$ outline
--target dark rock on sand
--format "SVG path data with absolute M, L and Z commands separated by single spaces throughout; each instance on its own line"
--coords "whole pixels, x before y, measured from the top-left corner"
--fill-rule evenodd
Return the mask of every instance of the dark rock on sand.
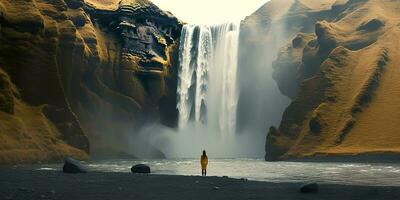
M 300 192 L 303 193 L 314 193 L 318 192 L 319 188 L 319 185 L 316 183 L 305 183 L 307 184 L 303 184 L 300 188 Z
M 69 158 L 65 158 L 65 160 L 63 168 L 63 172 L 66 173 L 86 173 L 87 171 L 83 165 L 78 161 L 72 158 L 68 157 Z
M 131 169 L 132 173 L 141 173 L 146 174 L 151 173 L 151 170 L 149 166 L 144 164 L 137 164 L 139 165 L 134 165 Z

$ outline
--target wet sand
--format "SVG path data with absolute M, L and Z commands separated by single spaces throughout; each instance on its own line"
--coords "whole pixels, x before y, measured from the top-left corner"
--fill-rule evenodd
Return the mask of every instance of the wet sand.
M 166 175 L 135 175 L 128 173 L 113 173 L 91 172 L 84 174 L 65 174 L 59 171 L 41 171 L 17 168 L 0 169 L 0 200 L 34 200 L 38 199 L 65 200 L 147 200 L 176 200 L 219 199 L 223 200 L 266 199 L 277 200 L 296 199 L 338 199 L 342 200 L 347 199 L 351 200 L 382 199 L 388 200 L 400 198 L 400 187 L 357 186 L 320 184 L 320 189 L 318 193 L 307 194 L 303 194 L 299 192 L 300 183 L 275 183 L 251 181 L 219 177 L 178 176 Z

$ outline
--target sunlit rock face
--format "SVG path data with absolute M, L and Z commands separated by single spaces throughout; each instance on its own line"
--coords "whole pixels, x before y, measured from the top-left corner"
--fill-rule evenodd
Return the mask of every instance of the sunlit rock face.
M 284 113 L 279 128 L 271 127 L 266 140 L 266 160 L 277 160 L 302 157 L 399 153 L 400 139 L 398 133 L 400 128 L 394 119 L 398 119 L 398 107 L 400 103 L 395 95 L 399 94 L 399 84 L 396 71 L 398 63 L 399 50 L 399 42 L 394 42 L 400 33 L 398 27 L 399 23 L 400 3 L 396 1 L 387 1 L 359 0 L 355 1 L 335 0 L 318 1 L 298 0 L 292 2 L 290 8 L 279 18 L 269 20 L 271 24 L 278 23 L 285 24 L 287 36 L 285 44 L 281 45 L 273 65 L 273 76 L 282 93 L 291 98 L 292 102 Z M 255 13 L 251 18 L 256 22 L 266 18 Z M 270 6 L 274 5 L 278 1 L 271 1 Z
M 162 11 L 150 2 L 145 0 L 103 1 L 100 5 L 93 1 L 69 0 L 28 0 L 5 0 L 0 2 L 0 116 L 1 120 L 0 132 L 1 138 L 0 163 L 16 163 L 58 160 L 68 155 L 83 159 L 87 158 L 89 152 L 111 155 L 129 151 L 131 136 L 137 134 L 140 127 L 150 121 L 160 121 L 172 126 L 176 125 L 176 71 L 178 47 L 177 41 L 182 24 L 170 14 Z M 153 148 L 154 155 L 163 155 Z

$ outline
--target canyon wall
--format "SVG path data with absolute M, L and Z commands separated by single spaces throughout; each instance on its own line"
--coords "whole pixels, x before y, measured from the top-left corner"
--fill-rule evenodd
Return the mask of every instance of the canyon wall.
M 400 44 L 398 40 L 400 32 L 400 2 L 391 0 L 326 0 L 322 1 L 298 0 L 295 1 L 272 1 L 247 19 L 248 23 L 253 22 L 260 23 L 264 20 L 268 21 L 266 28 L 271 28 L 275 24 L 284 24 L 287 36 L 285 45 L 281 47 L 273 66 L 274 72 L 273 76 L 277 83 L 282 93 L 291 98 L 292 102 L 283 114 L 282 120 L 278 128 L 272 126 L 269 130 L 266 142 L 266 160 L 277 160 L 321 156 L 340 156 L 398 154 L 400 150 L 400 127 L 397 122 L 400 118 L 398 96 L 400 94 L 399 69 Z M 285 11 L 278 17 L 271 16 L 263 17 L 263 13 L 275 6 L 276 12 Z M 266 33 L 264 38 L 269 37 Z
M 177 122 L 176 95 L 179 40 L 182 23 L 171 14 L 163 11 L 147 0 L 0 0 L 0 164 L 29 163 L 57 161 L 68 155 L 81 159 L 87 159 L 89 155 L 101 157 L 133 157 L 138 153 L 133 146 L 142 142 L 133 140 L 140 134 L 140 128 L 152 122 L 159 122 L 175 128 Z M 270 126 L 265 147 L 267 160 L 277 160 L 321 156 L 373 154 L 396 154 L 400 152 L 399 118 L 400 75 L 398 71 L 400 52 L 400 2 L 392 0 L 272 0 L 242 21 L 240 37 L 238 82 L 240 89 L 238 112 L 238 133 L 255 132 L 265 138 L 265 129 Z M 147 147 L 147 157 L 163 157 L 163 153 L 149 144 L 140 144 Z
M 85 0 L 1 0 L 0 5 L 0 153 L 0 164 L 44 162 L 59 160 L 68 155 L 87 160 L 89 152 L 93 155 L 114 156 L 136 153 L 129 152 L 131 136 L 136 135 L 144 124 L 157 120 L 173 127 L 176 123 L 176 72 L 178 44 L 182 23 L 168 12 L 162 11 L 149 1 L 143 0 L 111 0 L 103 1 Z M 164 156 L 156 148 L 152 148 L 153 156 L 160 157 Z

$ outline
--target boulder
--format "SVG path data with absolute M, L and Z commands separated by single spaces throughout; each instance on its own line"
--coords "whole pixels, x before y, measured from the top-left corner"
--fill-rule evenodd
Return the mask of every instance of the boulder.
M 144 164 L 137 164 L 139 165 L 134 165 L 131 169 L 132 173 L 141 173 L 146 174 L 151 173 L 151 170 L 149 166 Z
M 318 192 L 319 189 L 319 185 L 316 183 L 307 183 L 303 184 L 300 188 L 300 192 L 303 193 L 314 193 Z
M 87 171 L 83 165 L 78 161 L 72 158 L 68 157 L 64 159 L 65 160 L 63 168 L 63 172 L 66 173 L 86 173 Z

